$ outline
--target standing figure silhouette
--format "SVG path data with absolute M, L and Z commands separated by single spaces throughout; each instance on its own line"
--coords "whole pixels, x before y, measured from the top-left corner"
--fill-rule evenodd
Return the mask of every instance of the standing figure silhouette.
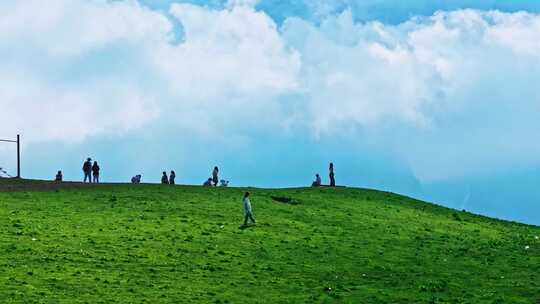
M 167 175 L 167 172 L 163 171 L 163 173 L 161 181 L 162 184 L 169 184 L 169 179 Z
M 213 186 L 217 186 L 219 177 L 218 179 L 219 170 L 217 166 L 215 167 L 214 168 L 212 174 L 212 178 Z
M 82 169 L 84 173 L 84 178 L 83 183 L 87 183 L 86 182 L 88 179 L 88 183 L 92 183 L 92 177 L 91 173 L 92 171 L 92 167 L 91 158 L 87 158 L 87 159 L 84 163 Z
M 169 184 L 174 185 L 175 185 L 175 181 L 176 175 L 174 170 L 170 172 L 169 180 Z
M 93 179 L 93 183 L 99 183 L 100 168 L 97 162 L 98 161 L 94 161 L 94 163 L 91 169 L 92 171 Z
M 334 168 L 334 164 L 332 163 L 330 163 L 329 168 L 330 187 L 334 187 L 336 186 L 335 179 Z

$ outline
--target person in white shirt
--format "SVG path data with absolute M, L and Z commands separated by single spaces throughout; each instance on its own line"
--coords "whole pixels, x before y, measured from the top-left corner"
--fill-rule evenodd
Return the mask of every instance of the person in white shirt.
M 254 218 L 253 219 L 252 208 L 251 203 L 249 197 L 250 196 L 249 192 L 246 192 L 243 198 L 244 213 L 245 215 L 244 226 L 247 226 L 248 222 L 248 218 L 249 219 L 253 222 L 254 225 L 256 222 Z

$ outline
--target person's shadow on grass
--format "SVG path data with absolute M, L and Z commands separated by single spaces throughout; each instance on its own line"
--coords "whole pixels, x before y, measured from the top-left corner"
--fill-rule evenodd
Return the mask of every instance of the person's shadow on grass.
M 242 225 L 238 227 L 240 228 L 238 229 L 243 230 L 256 227 L 256 225 L 254 224 L 248 225 L 250 224 L 246 225 L 242 224 Z

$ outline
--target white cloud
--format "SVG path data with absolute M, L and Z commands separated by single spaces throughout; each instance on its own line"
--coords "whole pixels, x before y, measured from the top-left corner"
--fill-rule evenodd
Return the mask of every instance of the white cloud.
M 3 134 L 23 133 L 27 142 L 55 140 L 77 142 L 89 136 L 110 133 L 116 133 L 140 126 L 156 117 L 158 110 L 153 100 L 154 94 L 145 86 L 140 84 L 140 75 L 131 76 L 133 65 L 144 66 L 144 62 L 138 62 L 154 43 L 166 43 L 171 27 L 167 18 L 140 5 L 135 1 L 110 2 L 106 1 L 72 1 L 54 0 L 46 1 L 4 1 L 0 5 L 0 64 L 3 68 L 0 72 L 0 78 L 3 84 L 0 88 L 0 112 L 2 116 Z
M 378 22 L 356 23 L 350 11 L 323 18 L 319 25 L 295 18 L 287 19 L 280 29 L 269 16 L 254 9 L 256 1 L 231 1 L 221 10 L 189 4 L 173 4 L 168 13 L 151 10 L 134 1 L 74 0 L 0 2 L 0 81 L 0 106 L 6 134 L 22 132 L 32 140 L 78 141 L 87 137 L 126 131 L 165 120 L 182 129 L 207 134 L 217 129 L 236 135 L 259 129 L 281 130 L 286 126 L 310 136 L 326 136 L 353 129 L 408 131 L 407 140 L 389 139 L 396 144 L 415 144 L 414 148 L 399 150 L 412 164 L 417 174 L 425 178 L 435 178 L 425 172 L 441 172 L 447 175 L 457 161 L 473 168 L 498 165 L 505 156 L 530 162 L 538 160 L 539 142 L 515 134 L 525 134 L 535 127 L 540 101 L 534 82 L 540 74 L 540 16 L 523 12 L 514 14 L 471 10 L 440 12 L 428 18 L 413 18 L 401 25 L 389 25 Z M 183 38 L 174 43 L 172 17 L 183 26 Z M 503 135 L 511 138 L 512 146 L 500 139 Z M 446 144 L 445 153 L 436 153 L 441 144 Z M 467 149 L 450 149 L 459 145 L 468 145 Z M 484 146 L 492 150 L 486 158 Z
M 319 27 L 299 19 L 291 19 L 286 22 L 283 30 L 285 39 L 299 51 L 302 57 L 302 72 L 300 73 L 303 87 L 306 91 L 306 106 L 314 129 L 318 132 L 337 132 L 345 126 L 350 124 L 370 127 L 386 122 L 405 122 L 420 126 L 426 125 L 430 118 L 423 113 L 421 107 L 426 103 L 433 101 L 436 91 L 432 90 L 437 75 L 430 65 L 421 65 L 409 45 L 403 42 L 405 33 L 398 33 L 398 29 L 390 27 L 386 28 L 379 23 L 355 24 L 348 10 L 341 15 L 328 19 Z
M 27 1 L 10 1 L 0 4 L 0 38 L 7 39 L 13 44 L 23 44 L 27 47 L 38 48 L 46 54 L 60 56 L 77 55 L 117 43 L 130 44 L 136 47 L 161 42 L 169 36 L 172 26 L 165 16 L 142 6 L 136 1 L 74 0 L 76 1 L 56 0 L 47 1 L 29 0 Z
M 302 61 L 301 88 L 306 89 L 305 102 L 312 128 L 320 133 L 338 134 L 351 127 L 360 127 L 364 129 L 389 129 L 402 136 L 383 140 L 408 159 L 416 174 L 423 179 L 434 179 L 474 174 L 480 170 L 487 171 L 502 167 L 539 163 L 540 144 L 525 137 L 536 126 L 540 105 L 540 96 L 532 82 L 540 76 L 540 52 L 536 37 L 540 37 L 540 16 L 526 13 L 511 14 L 470 10 L 440 12 L 429 18 L 415 18 L 396 26 L 382 24 L 377 22 L 355 23 L 349 11 L 324 20 L 319 27 L 299 19 L 290 19 L 284 23 L 283 38 L 300 52 Z
M 17 133 L 24 134 L 25 142 L 46 142 L 52 140 L 76 142 L 92 135 L 123 132 L 140 126 L 157 117 L 158 111 L 151 96 L 145 96 L 143 92 L 132 86 L 121 86 L 102 83 L 89 84 L 70 88 L 52 88 L 28 79 L 14 79 L 0 78 L 0 81 L 4 84 L 0 90 L 0 112 L 2 116 L 3 133 L 7 136 Z
M 271 96 L 286 91 L 293 90 L 297 87 L 296 78 L 300 63 L 297 54 L 287 50 L 277 30 L 276 25 L 269 17 L 248 7 L 234 7 L 229 10 L 218 11 L 187 4 L 174 4 L 169 11 L 182 23 L 185 35 L 184 42 L 176 46 L 165 44 L 156 53 L 156 63 L 170 82 L 171 86 L 182 96 L 211 101 L 218 99 L 220 103 L 227 104 L 231 98 Z
M 0 74 L 0 78 L 13 79 L 0 91 L 4 97 L 0 107 L 16 115 L 6 119 L 9 128 L 6 133 L 18 131 L 29 135 L 27 139 L 78 141 L 90 136 L 115 132 L 138 127 L 156 118 L 156 113 L 162 113 L 162 119 L 177 121 L 178 126 L 207 134 L 219 126 L 232 126 L 227 117 L 234 115 L 240 119 L 251 113 L 265 111 L 267 115 L 258 119 L 261 129 L 280 107 L 275 97 L 295 89 L 300 62 L 296 53 L 286 48 L 275 23 L 266 15 L 255 11 L 250 3 L 237 1 L 224 10 L 215 10 L 187 4 L 176 4 L 171 7 L 170 17 L 144 7 L 135 1 L 55 0 L 45 4 L 39 1 L 17 2 L 2 5 L 0 15 L 0 61 L 5 68 Z M 184 30 L 183 42 L 173 43 L 173 27 L 168 18 L 177 18 Z M 101 116 L 90 128 L 84 117 Z

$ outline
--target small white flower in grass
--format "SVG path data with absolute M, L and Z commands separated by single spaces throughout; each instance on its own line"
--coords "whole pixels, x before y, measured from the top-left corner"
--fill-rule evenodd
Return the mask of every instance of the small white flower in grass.
M 535 236 L 535 239 L 538 240 L 539 238 L 539 236 Z
M 38 240 L 35 238 L 30 239 L 33 241 L 34 241 Z
M 530 247 L 531 246 L 525 246 L 525 248 L 527 251 Z

